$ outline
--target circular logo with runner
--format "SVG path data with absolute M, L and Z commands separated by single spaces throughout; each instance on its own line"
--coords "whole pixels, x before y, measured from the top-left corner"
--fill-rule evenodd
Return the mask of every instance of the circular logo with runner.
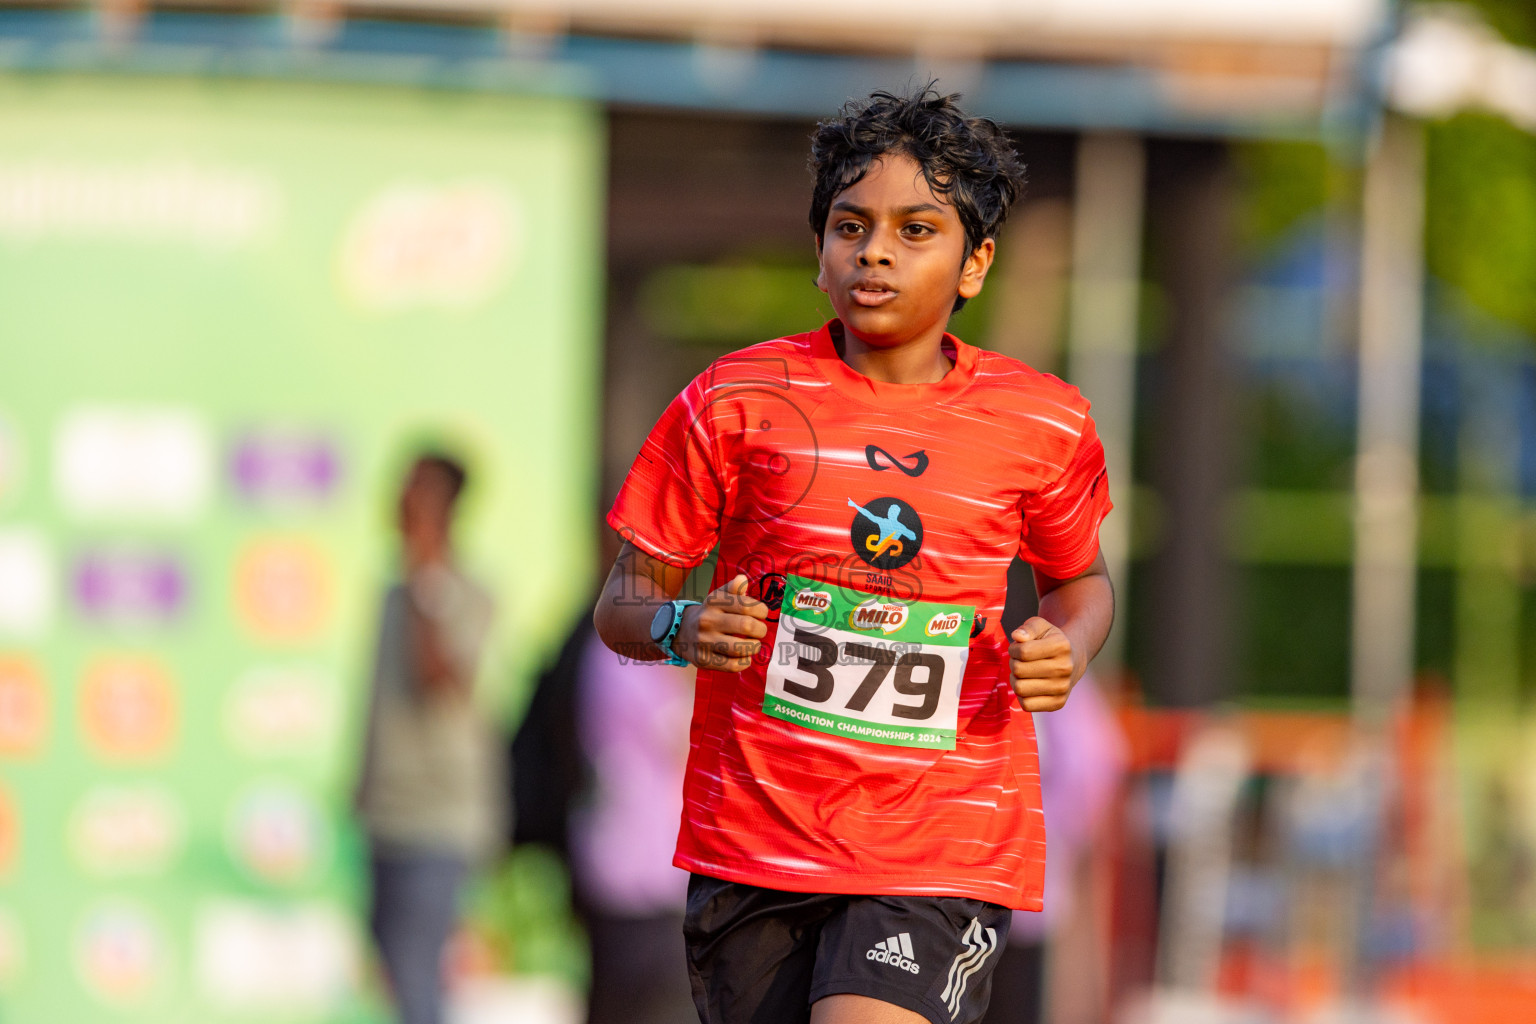
M 909 563 L 920 551 L 923 540 L 923 524 L 918 514 L 908 503 L 893 497 L 879 497 L 860 503 L 848 498 L 848 504 L 853 511 L 850 538 L 853 550 L 866 563 L 878 570 L 897 570 Z

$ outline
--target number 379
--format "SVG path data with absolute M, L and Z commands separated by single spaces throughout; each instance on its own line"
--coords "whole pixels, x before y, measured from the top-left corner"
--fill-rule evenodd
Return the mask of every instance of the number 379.
M 796 668 L 812 677 L 814 684 L 786 679 L 783 685 L 786 692 L 808 702 L 823 703 L 831 699 L 836 688 L 833 670 L 840 663 L 869 663 L 869 670 L 844 707 L 855 712 L 863 712 L 886 679 L 893 676 L 893 686 L 898 694 L 922 699 L 918 704 L 895 704 L 890 711 L 894 717 L 912 720 L 923 720 L 932 717 L 938 706 L 943 686 L 945 662 L 939 655 L 920 651 L 899 654 L 887 648 L 852 642 L 839 644 L 825 637 L 803 631 L 796 634 Z M 925 679 L 913 678 L 917 670 L 924 670 Z

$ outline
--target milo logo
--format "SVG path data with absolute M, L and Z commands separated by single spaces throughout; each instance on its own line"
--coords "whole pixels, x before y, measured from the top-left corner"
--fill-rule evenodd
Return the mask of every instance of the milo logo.
M 853 609 L 848 616 L 852 629 L 869 631 L 879 629 L 888 634 L 900 629 L 907 621 L 909 611 L 907 606 L 899 603 L 885 603 L 871 599 Z
M 793 600 L 793 609 L 797 611 L 824 612 L 831 607 L 831 595 L 825 591 L 802 590 L 797 592 Z
M 930 619 L 925 628 L 926 635 L 935 636 L 939 635 L 952 636 L 958 631 L 963 622 L 963 616 L 958 612 L 943 612 L 935 615 Z

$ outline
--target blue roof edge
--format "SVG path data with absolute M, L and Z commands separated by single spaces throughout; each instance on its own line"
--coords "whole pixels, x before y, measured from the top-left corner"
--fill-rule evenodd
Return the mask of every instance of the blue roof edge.
M 288 22 L 276 16 L 155 12 L 140 22 L 130 43 L 114 44 L 104 38 L 97 20 L 88 10 L 0 10 L 0 70 L 194 75 L 382 83 L 423 87 L 572 96 L 609 104 L 806 119 L 828 114 L 849 98 L 931 77 L 966 94 L 968 109 L 1019 128 L 1114 131 L 1217 138 L 1281 138 L 1349 144 L 1371 134 L 1381 102 L 1367 51 L 1356 74 L 1316 114 L 1252 115 L 1196 110 L 1180 105 L 1157 75 L 1147 69 L 1090 63 L 996 60 L 956 66 L 907 57 L 758 49 L 736 50 L 692 42 L 572 35 L 532 41 L 523 53 L 515 52 L 508 35 L 491 27 L 356 20 L 343 21 L 325 45 L 305 47 L 292 41 Z

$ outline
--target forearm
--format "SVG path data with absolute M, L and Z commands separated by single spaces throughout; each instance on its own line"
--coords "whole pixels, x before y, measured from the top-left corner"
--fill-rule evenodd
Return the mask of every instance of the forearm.
M 1100 556 L 1088 571 L 1072 579 L 1059 581 L 1037 577 L 1037 587 L 1040 591 L 1039 616 L 1059 628 L 1071 642 L 1073 667 L 1072 682 L 1076 682 L 1102 647 L 1112 625 L 1114 613 L 1114 591 Z
M 681 592 L 688 569 L 655 560 L 626 542 L 613 568 L 594 611 L 594 624 L 603 642 L 618 654 L 639 661 L 659 661 L 669 657 L 652 639 L 652 623 L 660 606 Z M 691 602 L 679 616 L 671 646 L 679 657 L 699 667 L 734 672 L 746 670 L 767 633 L 768 606 L 747 594 L 748 578 L 739 573 L 726 583 L 707 594 L 702 602 Z
M 654 600 L 627 600 L 618 602 L 607 600 L 606 587 L 604 597 L 600 599 L 594 612 L 594 624 L 603 643 L 624 658 L 639 661 L 659 661 L 666 657 L 650 637 L 650 625 L 656 613 L 657 603 L 668 598 L 659 596 Z
M 627 543 L 615 562 L 594 609 L 594 626 L 605 645 L 622 656 L 637 661 L 660 661 L 667 657 L 651 639 L 650 628 L 659 604 L 674 598 L 681 591 L 687 570 L 655 560 Z
M 1047 594 L 1040 602 L 1040 616 L 1058 627 L 1070 640 L 1074 656 L 1073 683 L 1078 680 L 1101 648 L 1108 634 L 1113 618 L 1113 592 L 1106 575 L 1077 579 Z

